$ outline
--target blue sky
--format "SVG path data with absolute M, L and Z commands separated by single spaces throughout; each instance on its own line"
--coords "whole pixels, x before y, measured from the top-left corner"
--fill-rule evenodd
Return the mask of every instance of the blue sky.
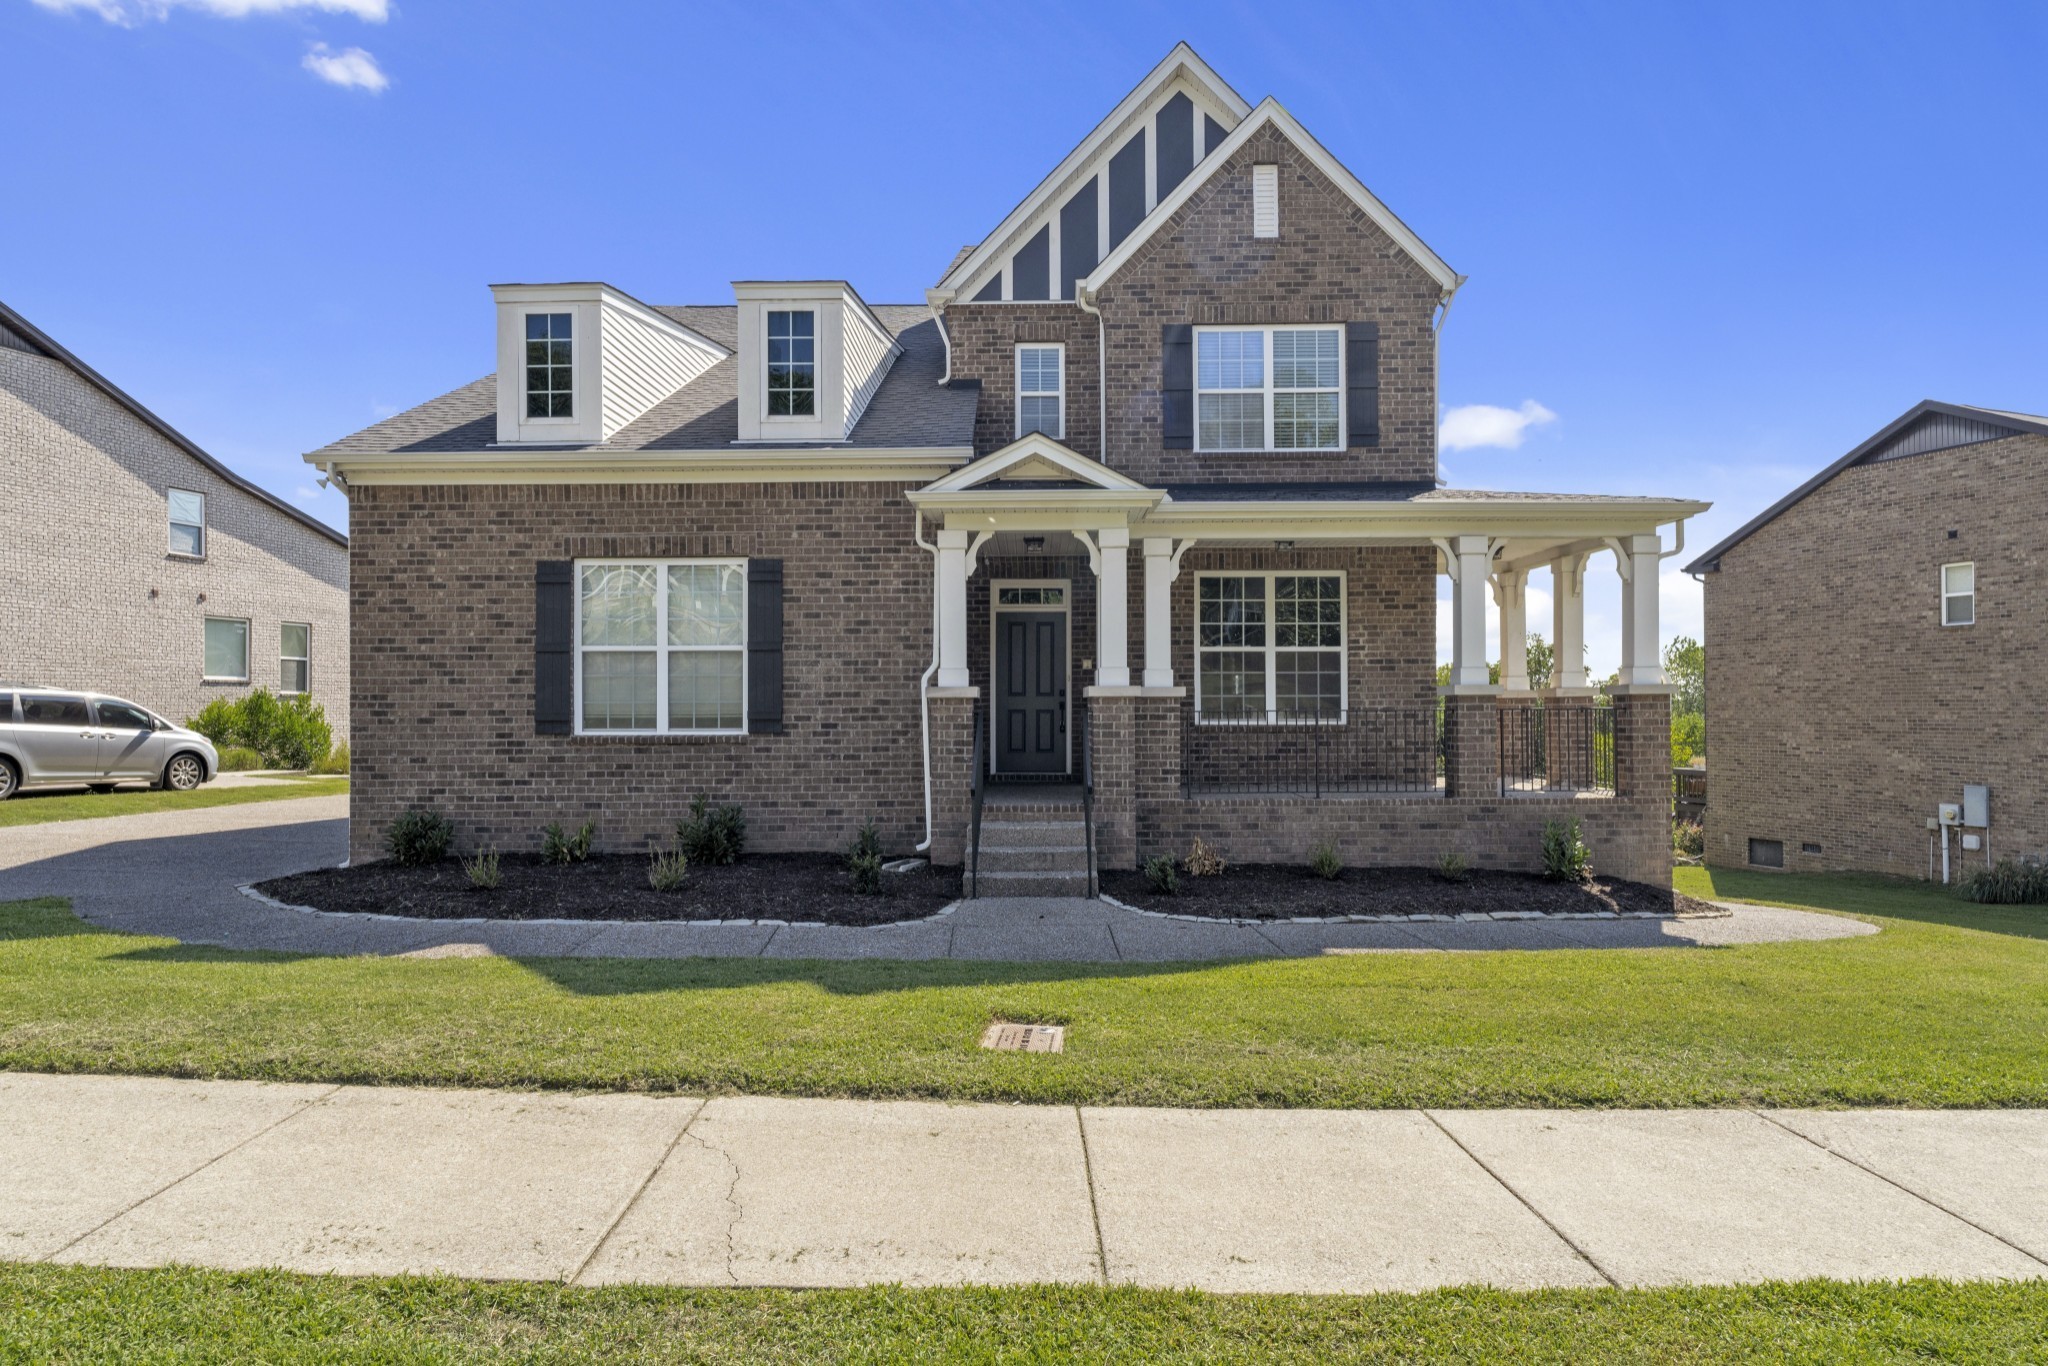
M 1717 503 L 1687 534 L 1700 549 L 1923 397 L 2046 410 L 2048 127 L 2048 6 L 1954 4 L 1039 4 L 453 3 L 385 0 L 0 0 L 0 83 L 17 118 L 0 239 L 0 295 L 230 465 L 340 525 L 346 505 L 314 486 L 298 454 L 491 369 L 491 280 L 604 278 L 654 303 L 724 302 L 733 278 L 846 276 L 873 302 L 917 301 L 960 244 L 979 239 L 1177 39 L 1185 38 L 1249 100 L 1274 94 L 1469 281 L 1443 333 L 1441 400 L 1450 412 L 1443 468 L 1459 486 L 1680 494 Z M 1603 559 L 1589 578 L 1593 667 L 1615 662 L 1615 578 Z M 1698 630 L 1698 595 L 1669 561 L 1666 631 Z M 1547 629 L 1547 596 L 1537 584 L 1530 621 Z

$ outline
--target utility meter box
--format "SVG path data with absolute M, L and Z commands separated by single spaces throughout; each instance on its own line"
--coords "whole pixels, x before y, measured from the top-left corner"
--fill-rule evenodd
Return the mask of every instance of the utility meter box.
M 1941 803 L 1938 807 L 1938 817 L 1942 826 L 1957 826 L 1962 824 L 1962 809 L 1959 804 L 1951 803 Z
M 1989 815 L 1990 789 L 1988 785 L 1966 784 L 1963 790 L 1963 825 L 1980 829 L 1989 827 Z

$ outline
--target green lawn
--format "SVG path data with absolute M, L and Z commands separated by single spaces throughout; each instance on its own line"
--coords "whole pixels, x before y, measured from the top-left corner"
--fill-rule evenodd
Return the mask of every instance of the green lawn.
M 2036 1360 L 2048 1353 L 2048 1282 L 1961 1285 L 1924 1281 L 1885 1285 L 1813 1282 L 1732 1288 L 1514 1293 L 1478 1290 L 1356 1297 L 1233 1296 L 1088 1288 L 808 1291 L 624 1288 L 598 1290 L 430 1279 L 341 1279 L 261 1273 L 0 1266 L 0 1359 L 12 1361 L 320 1361 L 999 1362 L 1218 1361 L 1806 1362 Z
M 0 827 L 228 805 L 348 793 L 348 778 L 295 775 L 272 784 L 229 787 L 206 786 L 184 793 L 168 790 L 126 789 L 110 793 L 24 793 L 0 803 Z
M 56 901 L 0 905 L 0 1068 L 338 1081 L 1208 1106 L 1606 1106 L 1805 1105 L 2034 1106 L 2048 1104 L 2048 912 L 1975 908 L 1928 888 L 1868 880 L 1680 871 L 1687 889 L 1871 913 L 1884 932 L 1856 939 L 1723 949 L 1370 955 L 1175 966 L 736 960 L 330 959 L 188 947 L 89 928 Z M 991 1017 L 1069 1024 L 1067 1053 L 988 1054 L 974 1042 Z

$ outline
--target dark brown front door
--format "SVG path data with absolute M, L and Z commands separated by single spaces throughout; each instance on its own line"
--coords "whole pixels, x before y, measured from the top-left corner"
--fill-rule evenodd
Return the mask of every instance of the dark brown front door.
M 1064 612 L 1003 611 L 996 613 L 995 770 L 998 774 L 1062 774 L 1068 771 L 1066 713 L 1067 709 L 1066 616 Z

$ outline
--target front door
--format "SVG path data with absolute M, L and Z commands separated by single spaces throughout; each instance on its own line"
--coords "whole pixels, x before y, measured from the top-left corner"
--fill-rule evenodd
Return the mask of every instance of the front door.
M 1066 615 L 1064 611 L 997 610 L 993 617 L 996 634 L 994 728 L 995 772 L 999 774 L 1061 774 L 1068 773 Z

